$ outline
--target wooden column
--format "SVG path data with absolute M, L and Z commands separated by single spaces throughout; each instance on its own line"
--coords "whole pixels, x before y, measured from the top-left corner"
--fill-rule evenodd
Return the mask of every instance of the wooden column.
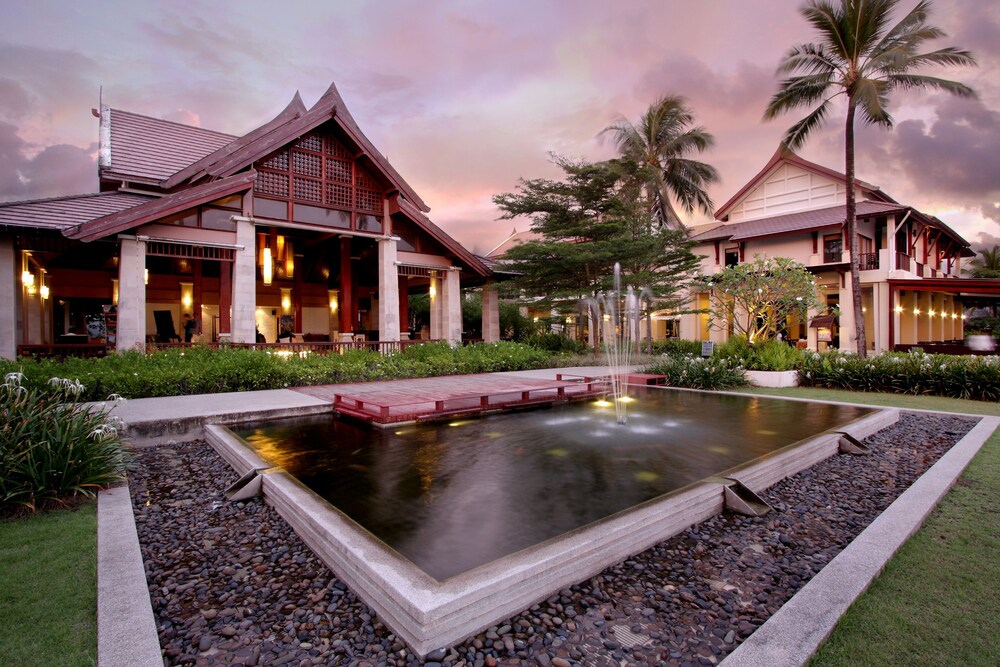
M 339 321 L 339 328 L 341 340 L 353 338 L 354 322 L 356 318 L 355 303 L 353 296 L 351 252 L 351 238 L 341 236 L 340 259 Z
M 409 280 L 407 276 L 400 275 L 398 278 L 399 318 L 400 326 L 400 334 L 401 340 L 409 340 L 408 293 Z
M 204 328 L 202 313 L 203 301 L 203 293 L 202 260 L 196 259 L 193 264 L 193 295 L 192 315 L 197 321 L 196 333 L 199 335 L 203 334 Z
M 232 294 L 232 262 L 228 261 L 220 262 L 219 301 L 219 329 L 220 339 L 229 340 L 231 335 L 231 316 Z

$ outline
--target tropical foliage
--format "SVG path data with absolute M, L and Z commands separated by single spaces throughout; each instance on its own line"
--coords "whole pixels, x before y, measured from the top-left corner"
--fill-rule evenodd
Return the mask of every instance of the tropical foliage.
M 709 390 L 719 390 L 747 385 L 745 370 L 737 360 L 715 355 L 706 358 L 689 354 L 668 355 L 648 366 L 646 372 L 655 374 L 666 375 L 668 386 Z
M 924 52 L 925 42 L 944 36 L 944 32 L 928 23 L 930 4 L 923 0 L 893 25 L 900 0 L 811 0 L 800 10 L 819 38 L 819 42 L 796 45 L 785 56 L 777 70 L 783 75 L 793 75 L 781 81 L 765 112 L 765 118 L 772 119 L 792 109 L 816 106 L 804 118 L 793 125 L 785 134 L 782 144 L 793 150 L 804 144 L 807 138 L 831 113 L 834 99 L 843 95 L 846 101 L 845 143 L 846 215 L 851 257 L 859 257 L 859 241 L 856 227 L 854 126 L 857 113 L 864 123 L 891 127 L 894 121 L 887 109 L 890 93 L 898 89 L 924 88 L 938 90 L 965 97 L 974 96 L 974 90 L 962 84 L 917 73 L 924 66 L 974 65 L 975 61 L 969 52 L 950 47 Z M 860 269 L 857 261 L 852 261 L 852 306 L 855 313 L 857 352 L 862 358 L 867 354 L 861 303 Z
M 124 478 L 126 459 L 119 431 L 121 424 L 102 410 L 92 410 L 73 401 L 85 391 L 78 380 L 51 378 L 44 388 L 22 386 L 23 375 L 18 372 L 6 373 L 0 389 L 0 507 L 21 506 L 33 511 L 40 506 L 76 495 L 92 496 L 100 488 Z
M 669 95 L 662 97 L 651 105 L 635 125 L 623 117 L 603 130 L 602 134 L 611 137 L 623 159 L 632 163 L 645 194 L 648 209 L 653 219 L 661 226 L 684 228 L 671 199 L 676 200 L 684 211 L 690 214 L 697 208 L 709 215 L 713 212 L 714 205 L 707 193 L 707 188 L 719 179 L 717 171 L 708 164 L 692 159 L 691 155 L 704 152 L 714 144 L 714 138 L 702 127 L 693 125 L 695 116 L 682 97 Z
M 977 256 L 968 263 L 971 268 L 969 274 L 974 278 L 984 278 L 991 279 L 1000 278 L 1000 245 L 995 245 L 991 248 L 984 248 L 978 251 Z
M 732 331 L 752 344 L 759 340 L 774 338 L 784 327 L 788 317 L 796 317 L 801 321 L 805 321 L 809 309 L 819 306 L 814 279 L 803 265 L 788 258 L 758 257 L 753 261 L 726 267 L 723 271 L 708 278 L 707 286 L 710 290 L 710 303 L 709 324 L 714 329 Z
M 657 308 L 680 308 L 687 299 L 683 289 L 699 263 L 683 231 L 654 226 L 645 206 L 635 164 L 619 159 L 598 163 L 579 163 L 556 157 L 556 162 L 565 174 L 564 180 L 521 179 L 516 192 L 498 194 L 493 198 L 506 219 L 524 216 L 531 217 L 533 230 L 541 234 L 541 239 L 514 246 L 505 256 L 507 267 L 521 274 L 507 284 L 508 294 L 517 295 L 519 290 L 531 296 L 535 307 L 569 313 L 586 311 L 582 300 L 612 289 L 615 262 L 621 264 L 623 283 L 649 289 Z
M 996 402 L 1000 399 L 1000 356 L 977 356 L 929 355 L 918 349 L 905 353 L 885 353 L 866 359 L 856 355 L 837 352 L 821 354 L 811 352 L 806 354 L 799 372 L 801 385 L 853 390 L 920 395 L 931 395 Z

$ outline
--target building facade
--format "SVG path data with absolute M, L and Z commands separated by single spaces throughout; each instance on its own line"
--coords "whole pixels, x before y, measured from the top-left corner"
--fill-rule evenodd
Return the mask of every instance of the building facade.
M 851 261 L 859 261 L 865 333 L 869 351 L 878 352 L 909 345 L 955 342 L 963 340 L 964 299 L 981 295 L 1000 295 L 1000 281 L 961 278 L 963 261 L 975 255 L 968 242 L 937 218 L 900 203 L 874 185 L 856 180 L 857 228 L 860 239 L 859 257 L 852 259 L 845 231 L 845 175 L 779 149 L 761 171 L 715 213 L 716 222 L 691 228 L 694 252 L 702 257 L 700 275 L 710 276 L 730 265 L 753 260 L 756 256 L 793 258 L 814 274 L 823 308 L 810 313 L 809 320 L 787 322 L 786 335 L 813 350 L 837 346 L 849 350 L 856 349 L 854 314 L 851 305 Z M 725 328 L 710 328 L 707 313 L 681 315 L 679 336 L 689 339 L 722 342 L 729 336 Z M 692 291 L 691 308 L 707 309 L 711 295 L 708 286 Z
M 484 340 L 500 338 L 493 270 L 428 219 L 429 208 L 359 129 L 333 84 L 314 106 L 307 109 L 298 94 L 276 118 L 240 137 L 103 107 L 93 110 L 99 124 L 99 193 L 0 204 L 0 272 L 10 280 L 0 281 L 0 356 L 7 358 L 57 346 L 101 346 L 122 350 L 185 339 L 242 343 L 289 341 L 375 341 L 391 343 L 408 338 L 407 294 L 431 294 L 430 339 L 459 343 L 462 334 L 461 290 L 464 285 L 482 287 Z

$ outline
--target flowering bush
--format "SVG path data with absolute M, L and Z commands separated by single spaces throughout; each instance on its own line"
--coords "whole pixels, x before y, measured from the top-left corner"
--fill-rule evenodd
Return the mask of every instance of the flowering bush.
M 667 384 L 671 386 L 701 389 L 726 389 L 747 384 L 744 368 L 736 362 L 728 358 L 717 356 L 705 358 L 687 354 L 668 355 L 648 366 L 645 372 L 667 376 Z
M 0 389 L 0 507 L 21 506 L 33 511 L 42 504 L 59 501 L 76 494 L 93 495 L 97 489 L 124 478 L 126 459 L 120 436 L 121 421 L 102 410 L 93 410 L 74 402 L 85 390 L 78 380 L 52 378 L 45 388 L 28 389 L 22 385 L 23 375 L 19 372 L 6 373 Z M 121 400 L 116 395 L 111 400 Z
M 1000 356 L 979 356 L 931 355 L 917 349 L 904 353 L 887 352 L 873 357 L 862 358 L 839 352 L 823 353 L 806 353 L 799 375 L 800 385 L 918 395 L 924 394 L 967 399 L 990 401 L 1000 401 Z

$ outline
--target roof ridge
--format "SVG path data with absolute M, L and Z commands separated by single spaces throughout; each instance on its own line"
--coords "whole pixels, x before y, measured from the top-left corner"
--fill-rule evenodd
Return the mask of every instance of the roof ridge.
M 136 117 L 143 118 L 155 121 L 159 123 L 166 123 L 185 128 L 232 138 L 234 139 L 239 137 L 239 135 L 235 135 L 217 130 L 210 129 L 198 126 L 192 125 L 148 115 L 116 108 L 109 107 L 109 111 L 125 114 Z

